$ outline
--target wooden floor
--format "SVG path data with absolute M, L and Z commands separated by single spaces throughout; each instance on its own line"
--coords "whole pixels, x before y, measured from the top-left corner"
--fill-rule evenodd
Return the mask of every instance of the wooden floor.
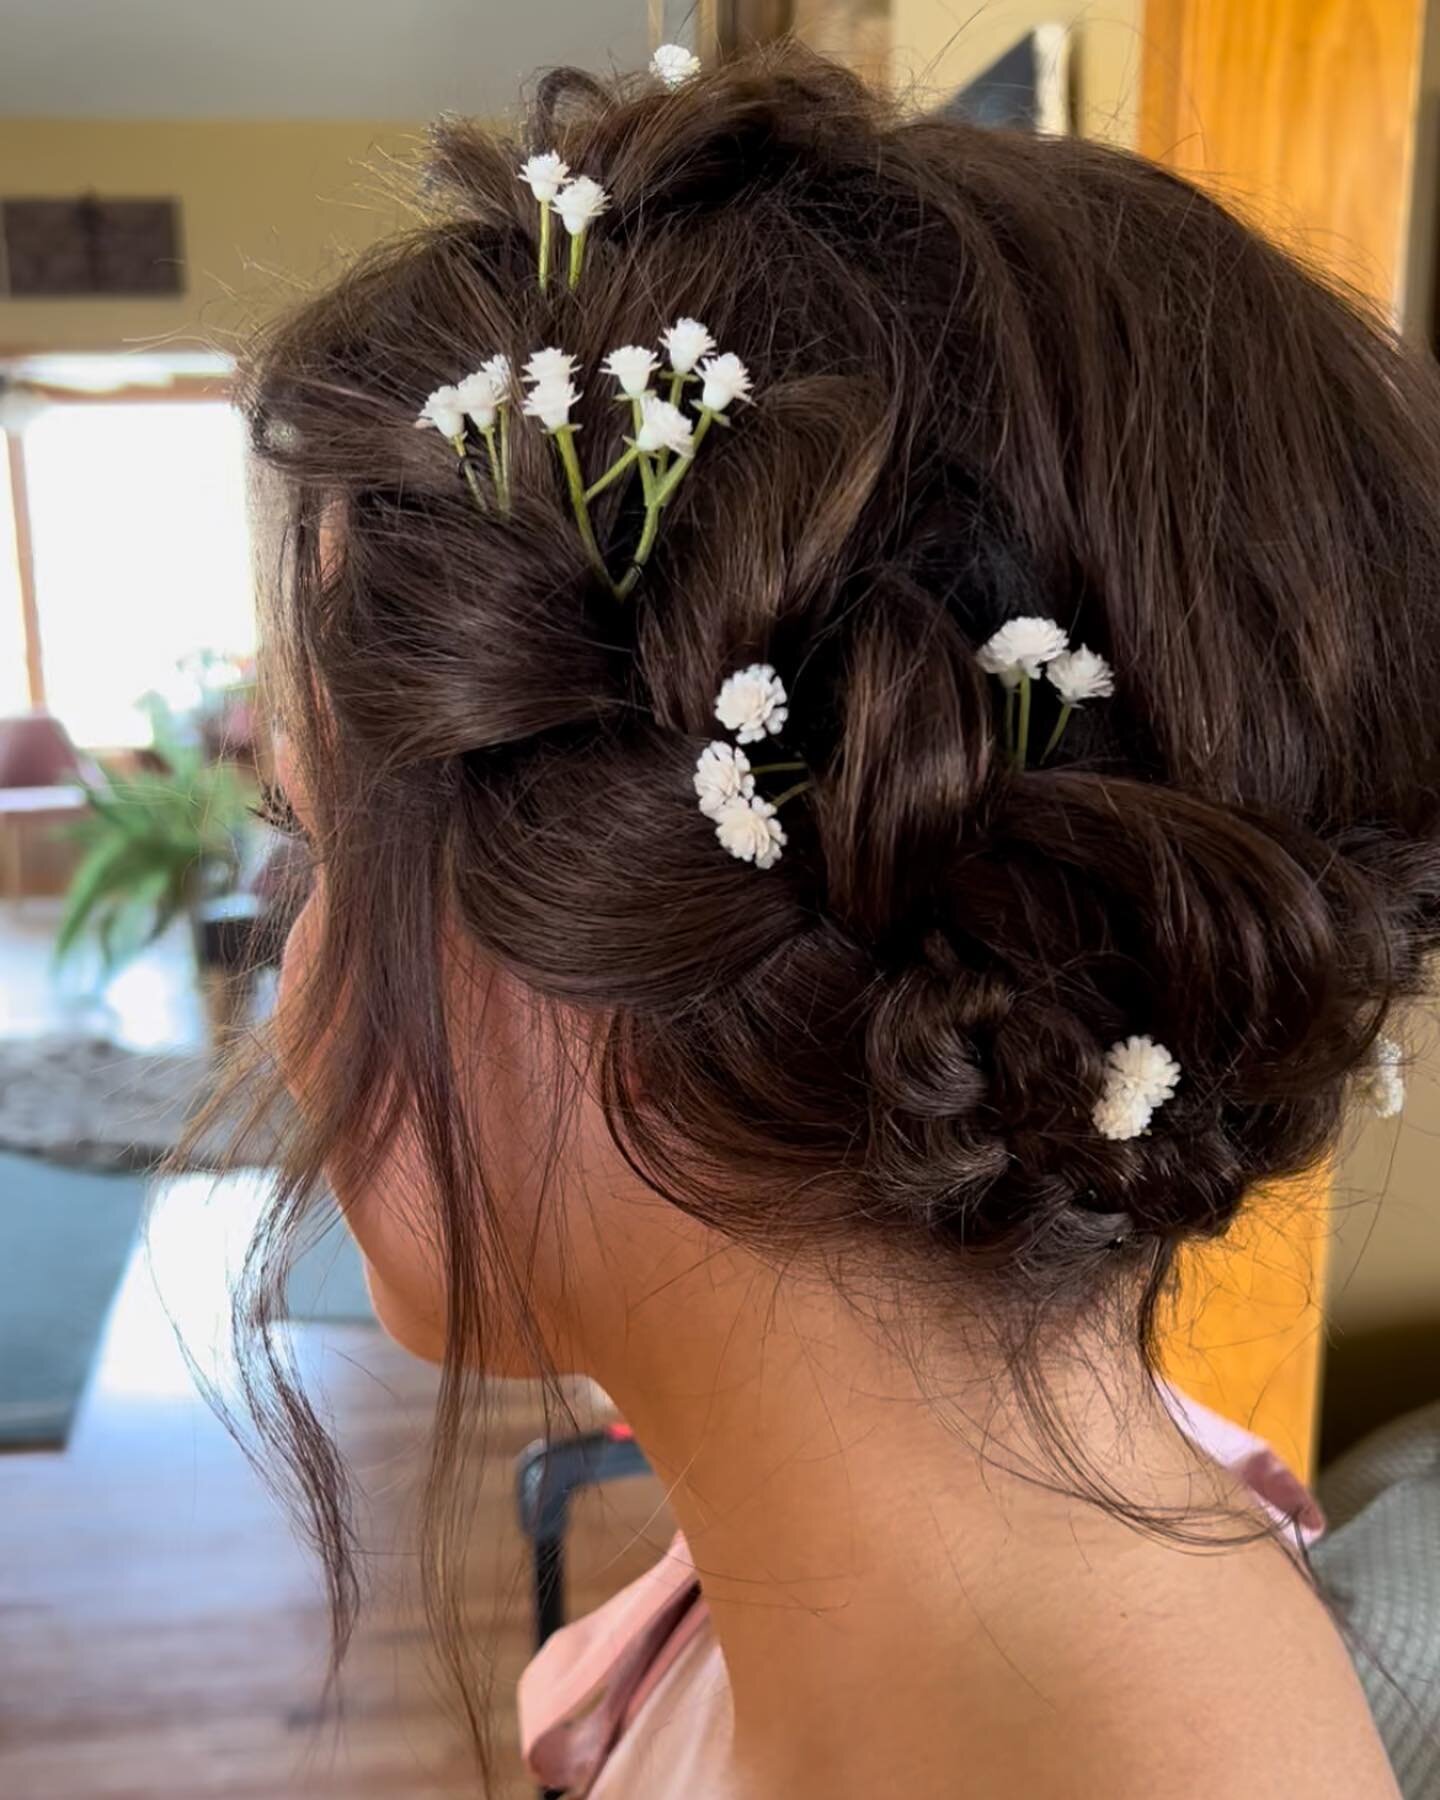
M 412 1507 L 434 1377 L 367 1325 L 298 1327 L 301 1355 L 323 1387 L 345 1450 L 367 1489 L 367 1570 L 378 1591 L 346 1670 L 341 1715 L 319 1712 L 326 1628 L 314 1568 L 243 1457 L 194 1392 L 166 1314 L 174 1307 L 191 1343 L 218 1338 L 224 1276 L 193 1179 L 173 1194 L 157 1228 L 154 1267 L 137 1255 L 122 1286 L 80 1420 L 64 1453 L 0 1456 L 0 1794 L 8 1800 L 288 1800 L 437 1799 L 481 1792 L 468 1752 L 430 1681 L 415 1603 Z M 538 1399 L 526 1386 L 504 1386 L 490 1461 L 477 1486 L 476 1565 L 468 1599 L 498 1651 L 495 1715 L 503 1800 L 535 1792 L 518 1770 L 513 1719 L 513 1683 L 529 1649 L 528 1563 L 512 1510 L 513 1455 L 540 1431 Z M 623 1483 L 579 1508 L 572 1536 L 571 1610 L 587 1609 L 650 1563 L 668 1538 L 655 1483 Z

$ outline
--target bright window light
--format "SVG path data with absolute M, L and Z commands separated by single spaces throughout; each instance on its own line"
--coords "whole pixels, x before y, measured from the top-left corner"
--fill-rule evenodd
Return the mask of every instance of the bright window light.
M 9 461 L 3 437 L 0 433 L 0 717 L 27 710 L 29 698 L 24 649 L 24 637 Z
M 78 744 L 89 749 L 147 744 L 149 727 L 136 702 L 156 690 L 177 706 L 196 700 L 194 675 L 180 666 L 202 649 L 238 658 L 254 654 L 255 620 L 244 494 L 243 426 L 233 410 L 219 402 L 98 402 L 55 405 L 28 424 L 24 441 L 47 702 Z

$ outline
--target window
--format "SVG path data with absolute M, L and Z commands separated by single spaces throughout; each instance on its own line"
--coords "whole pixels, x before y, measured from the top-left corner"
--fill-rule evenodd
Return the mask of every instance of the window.
M 149 742 L 149 728 L 136 702 L 157 690 L 177 705 L 194 700 L 194 677 L 181 667 L 200 650 L 243 658 L 255 650 L 255 618 L 245 509 L 243 427 L 230 407 L 215 401 L 89 401 L 53 404 L 27 425 L 24 439 L 39 630 L 47 705 L 83 748 L 121 747 Z
M 4 436 L 0 433 L 0 717 L 28 710 L 29 698 L 17 548 L 9 462 Z

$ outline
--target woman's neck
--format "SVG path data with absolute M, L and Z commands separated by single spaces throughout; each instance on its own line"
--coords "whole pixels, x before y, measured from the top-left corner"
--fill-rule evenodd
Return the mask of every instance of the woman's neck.
M 1100 1511 L 1056 1490 L 1054 1467 L 1005 1380 L 998 1351 L 962 1353 L 951 1331 L 942 1358 L 930 1346 L 893 1347 L 833 1287 L 777 1277 L 741 1252 L 728 1250 L 656 1282 L 665 1305 L 634 1308 L 613 1351 L 593 1364 L 666 1482 L 709 1603 L 734 1695 L 735 1758 L 748 1792 L 885 1792 L 902 1746 L 911 1776 L 976 1751 L 976 1727 L 994 1745 L 997 1708 L 1025 1732 L 1047 1682 L 1124 1597 L 1125 1586 L 1166 1551 Z M 1056 1369 L 1049 1396 L 1099 1482 L 1142 1507 L 1215 1504 L 1221 1492 L 1185 1446 L 1139 1371 L 1092 1348 Z

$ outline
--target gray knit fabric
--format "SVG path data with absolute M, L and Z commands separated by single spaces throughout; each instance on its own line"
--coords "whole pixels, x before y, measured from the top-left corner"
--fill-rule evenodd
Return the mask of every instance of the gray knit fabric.
M 1316 1484 L 1332 1528 L 1311 1553 L 1320 1585 L 1346 1628 L 1359 1673 L 1405 1800 L 1440 1800 L 1440 1405 L 1439 1401 L 1386 1425 L 1339 1458 Z

